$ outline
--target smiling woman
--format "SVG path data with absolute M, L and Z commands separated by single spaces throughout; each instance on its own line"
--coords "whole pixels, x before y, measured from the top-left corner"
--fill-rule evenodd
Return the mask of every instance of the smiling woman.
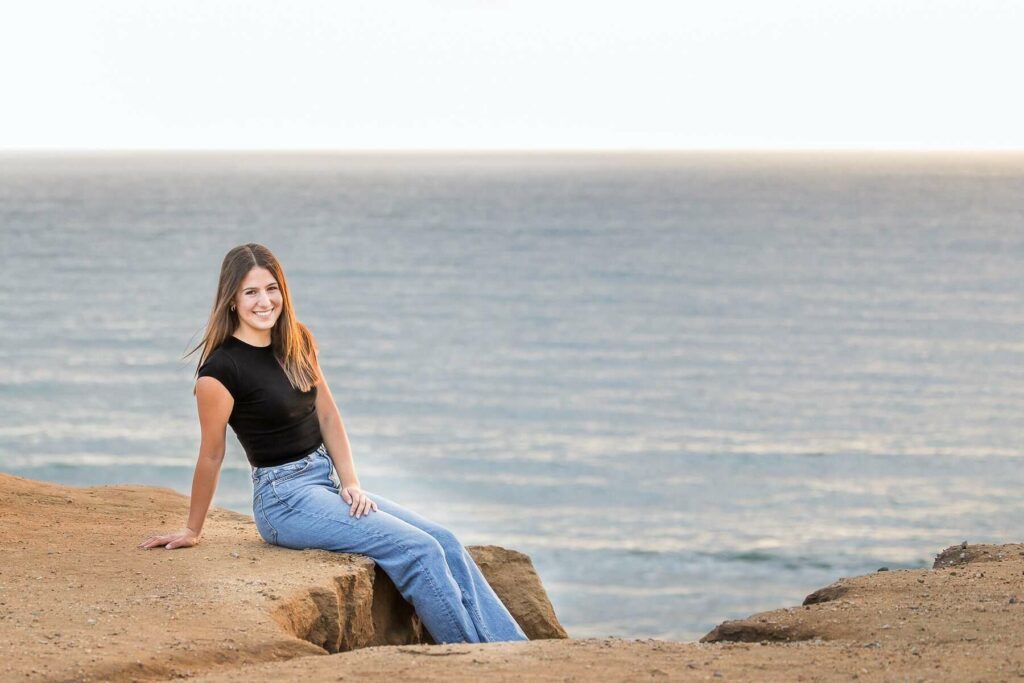
M 271 252 L 262 245 L 250 243 L 233 248 L 223 260 L 217 294 L 203 342 L 193 350 L 203 347 L 195 388 L 202 434 L 198 460 L 194 474 L 187 526 L 181 531 L 149 537 L 138 545 L 142 549 L 190 547 L 198 543 L 224 460 L 226 427 L 231 425 L 252 467 L 254 517 L 259 534 L 270 544 L 296 549 L 315 548 L 368 555 L 387 573 L 403 596 L 412 604 L 435 642 L 483 642 L 527 639 L 459 540 L 449 530 L 385 498 L 361 490 L 344 425 L 317 359 L 318 348 L 310 330 L 296 319 L 283 269 Z

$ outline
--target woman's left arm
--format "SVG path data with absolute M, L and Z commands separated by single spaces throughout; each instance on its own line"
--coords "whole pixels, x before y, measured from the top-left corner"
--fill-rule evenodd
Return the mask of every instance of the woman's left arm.
M 317 395 L 315 405 L 323 442 L 334 464 L 340 479 L 341 496 L 350 506 L 350 515 L 361 516 L 377 510 L 377 505 L 363 494 L 355 468 L 350 445 L 340 412 L 330 391 L 326 378 L 319 365 L 318 359 L 314 355 L 314 362 L 321 379 L 317 385 Z

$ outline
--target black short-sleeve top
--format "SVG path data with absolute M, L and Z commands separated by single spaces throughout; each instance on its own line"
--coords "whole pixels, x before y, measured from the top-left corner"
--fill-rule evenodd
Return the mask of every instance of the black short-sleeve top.
M 251 467 L 273 466 L 296 460 L 316 450 L 323 443 L 315 405 L 317 389 L 314 385 L 309 392 L 301 392 L 292 387 L 283 368 L 273 352 L 272 345 L 259 348 L 230 335 L 214 350 L 199 369 L 198 377 L 211 376 L 220 381 L 233 397 L 234 405 L 228 422 L 243 448 Z

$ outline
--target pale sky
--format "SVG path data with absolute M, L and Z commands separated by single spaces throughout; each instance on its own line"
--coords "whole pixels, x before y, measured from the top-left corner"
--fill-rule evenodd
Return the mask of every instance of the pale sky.
M 304 0 L 28 0 L 5 3 L 0 11 L 0 150 L 7 149 L 826 149 L 1024 149 L 1024 2 L 985 0 L 708 0 L 704 2 L 637 0 L 626 2 L 531 0 L 308 1 Z

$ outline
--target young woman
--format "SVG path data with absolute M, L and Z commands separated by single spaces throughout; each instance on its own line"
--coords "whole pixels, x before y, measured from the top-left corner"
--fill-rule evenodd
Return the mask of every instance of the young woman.
M 314 548 L 368 555 L 387 573 L 437 643 L 524 640 L 528 639 L 492 589 L 467 551 L 449 530 L 381 496 L 364 491 L 360 486 L 343 422 L 318 362 L 318 348 L 310 331 L 296 319 L 282 266 L 266 247 L 251 243 L 232 248 L 223 259 L 217 293 L 204 340 L 190 354 L 203 347 L 195 387 L 201 430 L 201 445 L 193 480 L 187 526 L 182 531 L 146 538 L 139 548 L 182 548 L 198 544 L 225 453 L 226 425 L 231 425 L 252 468 L 254 518 L 260 535 L 267 543 L 293 549 Z

